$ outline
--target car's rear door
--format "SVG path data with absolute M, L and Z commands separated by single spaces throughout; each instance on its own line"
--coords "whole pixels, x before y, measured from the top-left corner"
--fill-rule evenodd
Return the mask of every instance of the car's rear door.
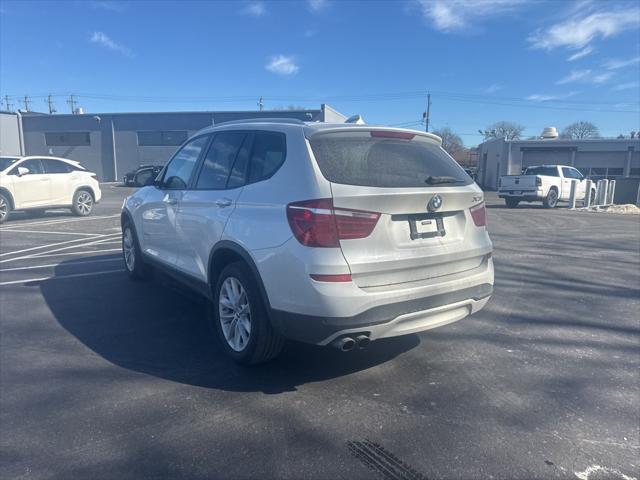
M 14 200 L 17 208 L 32 208 L 50 205 L 51 188 L 50 183 L 50 176 L 45 173 L 41 160 L 38 158 L 33 158 L 22 161 L 13 168 L 8 175 L 12 175 L 14 187 Z M 17 169 L 21 167 L 27 168 L 30 171 L 25 175 L 20 176 Z
M 476 225 L 470 209 L 481 209 L 480 215 L 484 215 L 483 197 L 480 191 L 460 167 L 429 137 L 405 132 L 360 130 L 343 132 L 318 133 L 308 138 L 321 173 L 330 181 L 336 215 L 343 209 L 356 216 L 357 211 L 380 213 L 375 229 L 366 238 L 342 239 L 340 245 L 355 283 L 361 287 L 382 288 L 457 274 L 480 267 L 491 247 L 482 218 L 481 227 Z
M 136 225 L 143 252 L 153 258 L 160 263 L 174 267 L 177 261 L 178 254 L 183 236 L 177 231 L 177 216 L 180 200 L 186 191 L 194 173 L 197 164 L 210 139 L 210 135 L 204 135 L 192 139 L 179 149 L 163 171 L 162 178 L 157 186 L 150 187 L 149 193 L 144 197 L 144 202 L 136 211 Z
M 214 245 L 221 237 L 229 217 L 233 211 L 237 199 L 245 182 L 249 153 L 251 134 L 240 131 L 226 131 L 215 134 L 199 166 L 191 186 L 185 191 L 180 200 L 177 215 L 177 226 L 179 249 L 176 268 L 204 282 L 207 281 L 209 255 Z
M 59 160 L 43 158 L 42 162 L 45 172 L 48 176 L 50 181 L 50 201 L 52 205 L 69 205 L 72 201 L 74 181 L 72 177 L 75 170 L 68 164 Z

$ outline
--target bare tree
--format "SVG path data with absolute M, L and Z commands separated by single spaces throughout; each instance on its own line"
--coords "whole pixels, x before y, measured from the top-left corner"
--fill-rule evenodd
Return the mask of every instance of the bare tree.
M 569 125 L 563 129 L 561 134 L 561 138 L 577 139 L 594 138 L 599 138 L 600 136 L 598 127 L 592 123 L 587 121 L 579 121 Z
M 485 130 L 481 131 L 485 139 L 496 138 L 503 138 L 506 140 L 516 140 L 520 138 L 525 128 L 524 126 L 515 122 L 507 121 L 500 121 L 488 126 Z
M 442 148 L 450 154 L 452 154 L 457 151 L 464 149 L 463 143 L 460 137 L 456 134 L 448 127 L 444 127 L 442 128 L 431 132 L 442 138 Z

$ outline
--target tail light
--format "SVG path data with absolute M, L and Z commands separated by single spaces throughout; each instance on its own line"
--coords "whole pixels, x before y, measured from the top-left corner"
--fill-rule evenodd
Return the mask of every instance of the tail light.
M 287 207 L 287 220 L 296 239 L 303 245 L 311 247 L 339 247 L 339 241 L 344 240 L 365 238 L 371 234 L 380 216 L 380 213 L 338 208 L 334 208 L 332 199 L 318 199 L 291 203 Z
M 536 178 L 536 185 L 538 186 L 542 186 L 542 180 L 539 176 L 537 177 Z
M 485 226 L 487 225 L 487 220 L 485 203 L 484 202 L 471 208 L 470 211 L 472 217 L 475 225 L 478 227 Z
M 310 276 L 313 280 L 323 282 L 333 282 L 331 283 L 340 282 L 351 282 L 352 278 L 351 274 L 310 274 Z

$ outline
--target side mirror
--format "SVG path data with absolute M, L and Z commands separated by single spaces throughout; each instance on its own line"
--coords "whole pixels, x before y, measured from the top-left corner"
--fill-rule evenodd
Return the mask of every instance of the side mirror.
M 28 168 L 20 166 L 17 170 L 19 178 L 20 177 L 26 175 L 30 172 Z

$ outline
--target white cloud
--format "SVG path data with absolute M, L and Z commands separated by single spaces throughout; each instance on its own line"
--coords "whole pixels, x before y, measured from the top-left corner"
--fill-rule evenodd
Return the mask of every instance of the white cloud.
M 108 11 L 120 13 L 124 12 L 126 8 L 126 4 L 122 1 L 100 0 L 93 0 L 88 3 L 91 7 Z
M 308 29 L 304 32 L 304 36 L 308 38 L 313 37 L 316 35 L 317 35 L 318 31 L 314 29 Z
M 278 55 L 271 58 L 269 62 L 265 67 L 268 70 L 274 73 L 282 75 L 291 75 L 296 74 L 299 70 L 299 66 L 295 63 L 294 58 L 295 57 L 282 55 Z
M 583 49 L 593 41 L 614 36 L 620 33 L 637 27 L 640 23 L 640 10 L 632 7 L 626 10 L 608 11 L 604 10 L 596 11 L 589 9 L 587 14 L 581 12 L 575 13 L 568 19 L 537 31 L 529 36 L 528 40 L 534 48 L 540 48 L 550 50 L 557 48 L 566 48 L 574 50 Z M 606 2 L 598 5 L 610 5 Z
M 640 89 L 640 82 L 628 82 L 630 83 L 625 83 L 614 86 L 611 90 L 616 91 L 622 91 L 632 89 Z
M 594 51 L 593 47 L 589 46 L 586 47 L 573 54 L 569 57 L 568 56 L 567 61 L 574 61 L 578 59 L 582 58 L 588 55 Z
M 609 70 L 613 70 L 635 65 L 640 63 L 640 56 L 637 56 L 626 60 L 612 59 L 606 62 L 603 66 Z
M 261 17 L 267 13 L 266 8 L 263 2 L 259 1 L 254 1 L 256 2 L 251 2 L 246 5 L 239 13 L 256 17 Z
M 516 7 L 524 3 L 524 0 L 416 0 L 421 9 L 423 15 L 427 20 L 431 22 L 436 29 L 446 32 L 460 30 L 484 17 L 493 17 L 512 10 Z
M 310 11 L 314 12 L 318 12 L 323 10 L 329 6 L 327 5 L 329 5 L 327 0 L 308 0 L 308 6 Z
M 545 101 L 556 100 L 559 98 L 557 95 L 537 94 L 533 94 L 526 97 L 526 100 L 535 101 Z
M 104 47 L 111 50 L 119 52 L 129 57 L 133 57 L 133 53 L 131 49 L 113 40 L 103 32 L 94 31 L 89 40 L 91 43 L 95 43 Z
M 567 76 L 555 82 L 555 83 L 559 85 L 571 83 L 582 83 L 599 84 L 604 83 L 610 79 L 614 75 L 610 72 L 598 73 L 591 72 L 593 71 L 589 69 L 585 69 L 583 70 L 574 70 Z
M 491 85 L 490 85 L 482 90 L 485 93 L 490 94 L 495 93 L 503 89 L 504 87 L 499 84 L 495 83 Z

